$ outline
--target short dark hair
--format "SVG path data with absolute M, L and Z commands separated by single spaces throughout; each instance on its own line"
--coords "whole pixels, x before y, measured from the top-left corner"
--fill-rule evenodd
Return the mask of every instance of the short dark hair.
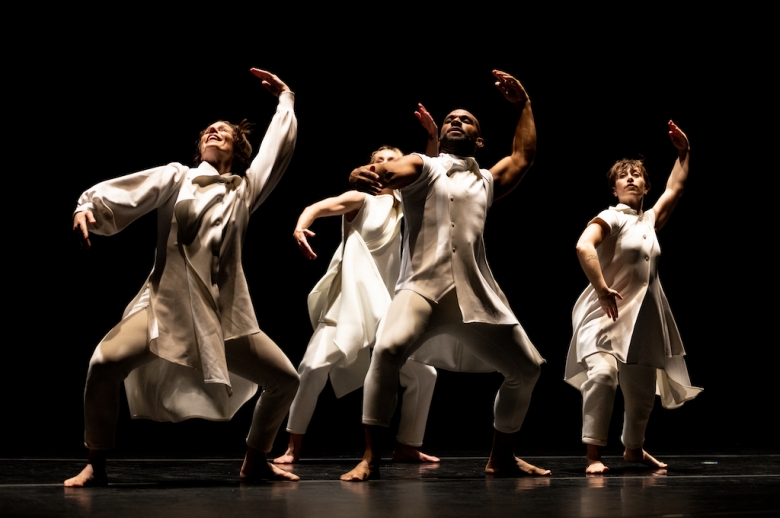
M 635 168 L 641 173 L 645 181 L 645 186 L 648 191 L 651 187 L 649 174 L 644 165 L 644 159 L 628 159 L 624 158 L 615 162 L 607 173 L 608 186 L 611 191 L 615 187 L 616 181 L 619 175 L 623 172 L 629 171 Z
M 225 121 L 232 129 L 233 133 L 233 146 L 234 150 L 233 159 L 233 166 L 232 168 L 234 173 L 243 174 L 249 166 L 251 162 L 252 146 L 248 139 L 255 125 L 244 118 L 238 125 Z M 196 167 L 202 162 L 200 145 L 202 138 L 208 128 L 206 128 L 199 133 L 196 143 L 196 151 L 194 157 Z

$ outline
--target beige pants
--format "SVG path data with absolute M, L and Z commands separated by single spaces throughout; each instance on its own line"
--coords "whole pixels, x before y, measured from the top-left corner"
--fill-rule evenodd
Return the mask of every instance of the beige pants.
M 610 420 L 613 411 L 615 395 L 619 380 L 625 403 L 624 423 L 621 441 L 628 448 L 635 449 L 643 447 L 646 427 L 654 404 L 656 381 L 656 368 L 645 366 L 621 363 L 609 353 L 595 353 L 584 358 L 587 368 L 588 379 L 580 386 L 583 399 L 583 418 L 582 443 L 606 447 Z
M 436 304 L 410 290 L 402 290 L 398 292 L 389 307 L 375 346 L 364 389 L 363 424 L 388 427 L 396 407 L 399 371 L 406 361 L 426 340 L 443 332 L 454 335 L 477 356 L 504 375 L 504 380 L 496 396 L 494 404 L 494 429 L 504 433 L 514 433 L 520 429 L 530 403 L 531 393 L 541 371 L 534 354 L 524 343 L 520 336 L 519 326 L 463 323 L 454 288 Z
M 114 447 L 120 400 L 120 385 L 132 370 L 156 358 L 150 350 L 147 332 L 147 310 L 140 310 L 121 322 L 111 330 L 96 348 L 90 361 L 87 377 L 84 400 L 85 412 L 85 445 L 91 449 L 100 450 Z M 254 410 L 251 427 L 246 441 L 249 446 L 264 452 L 270 452 L 276 434 L 290 406 L 299 385 L 298 374 L 288 358 L 268 336 L 260 332 L 255 334 L 227 341 L 225 345 L 227 363 L 230 371 L 261 386 L 263 390 Z
M 343 358 L 343 353 L 339 349 L 330 348 L 325 344 L 332 344 L 336 333 L 336 326 L 320 323 L 313 334 L 298 370 L 301 383 L 290 410 L 287 426 L 288 433 L 305 434 L 314 412 L 319 395 L 326 385 L 330 371 L 335 363 Z M 398 442 L 411 446 L 418 447 L 422 445 L 431 401 L 437 376 L 435 368 L 409 359 L 400 369 L 399 378 L 400 385 L 405 388 L 402 405 L 397 437 Z

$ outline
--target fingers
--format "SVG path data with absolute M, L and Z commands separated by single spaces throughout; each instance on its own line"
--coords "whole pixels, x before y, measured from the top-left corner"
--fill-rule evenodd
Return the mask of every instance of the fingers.
M 93 225 L 97 222 L 92 212 L 90 211 L 82 211 L 84 212 L 79 212 L 74 215 L 73 229 L 74 235 L 77 239 L 82 249 L 87 249 L 91 248 L 91 242 L 89 238 L 89 225 Z
M 290 91 L 289 87 L 280 79 L 274 74 L 264 70 L 256 68 L 251 68 L 250 72 L 257 77 L 261 79 L 264 87 L 271 93 L 276 96 L 285 91 Z
M 514 77 L 502 71 L 497 70 L 493 70 L 493 75 L 497 80 L 495 85 L 507 99 L 513 102 L 525 102 L 528 98 L 526 91 L 520 82 Z
M 296 230 L 293 235 L 300 250 L 307 259 L 312 260 L 316 259 L 317 256 L 312 249 L 307 241 L 307 237 L 311 237 L 315 236 L 315 233 L 307 229 L 301 230 Z

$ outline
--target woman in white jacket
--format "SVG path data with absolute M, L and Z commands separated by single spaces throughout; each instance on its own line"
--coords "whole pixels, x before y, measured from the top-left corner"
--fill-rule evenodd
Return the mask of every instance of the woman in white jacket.
M 121 384 L 124 380 L 132 417 L 175 422 L 194 417 L 220 421 L 228 420 L 262 386 L 264 390 L 255 407 L 240 479 L 299 479 L 268 462 L 266 458 L 299 384 L 297 372 L 279 347 L 259 329 L 241 263 L 242 245 L 250 215 L 265 200 L 281 178 L 291 158 L 297 135 L 297 123 L 293 108 L 295 95 L 277 76 L 263 70 L 250 69 L 268 91 L 279 98 L 278 106 L 256 157 L 250 162 L 252 148 L 247 139 L 250 125 L 218 121 L 202 131 L 197 144 L 196 168 L 174 163 L 102 182 L 82 193 L 74 215 L 73 230 L 85 249 L 91 247 L 89 232 L 105 236 L 117 233 L 143 214 L 156 210 L 158 219 L 158 244 L 153 271 L 118 323 L 97 346 L 89 364 L 84 398 L 85 416 L 85 444 L 89 451 L 89 463 L 80 474 L 65 481 L 65 486 L 107 485 L 106 452 L 114 446 Z

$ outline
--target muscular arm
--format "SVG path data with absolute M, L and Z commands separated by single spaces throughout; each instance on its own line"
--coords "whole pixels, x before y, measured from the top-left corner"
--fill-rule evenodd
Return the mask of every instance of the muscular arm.
M 299 217 L 293 236 L 301 252 L 309 259 L 316 259 L 317 256 L 309 245 L 307 238 L 317 235 L 308 229 L 315 220 L 322 217 L 341 215 L 347 214 L 347 218 L 351 220 L 363 205 L 366 194 L 355 191 L 348 191 L 338 196 L 325 199 L 305 208 Z
M 514 103 L 520 109 L 520 116 L 515 131 L 511 155 L 502 159 L 494 166 L 490 170 L 494 180 L 494 199 L 498 199 L 506 195 L 516 187 L 533 163 L 536 150 L 536 129 L 530 99 L 525 90 L 518 80 L 503 72 L 494 69 L 493 73 L 497 80 L 496 86 L 510 102 Z
M 576 247 L 577 256 L 584 273 L 595 290 L 602 308 L 613 321 L 617 319 L 618 313 L 616 299 L 622 299 L 619 293 L 608 286 L 604 279 L 596 250 L 603 240 L 609 233 L 609 229 L 604 221 L 596 220 L 587 227 L 578 240 Z
M 423 159 L 418 155 L 406 155 L 400 159 L 383 163 L 363 166 L 352 171 L 349 178 L 349 182 L 356 190 L 373 195 L 379 194 L 382 189 L 400 189 L 414 182 L 420 175 L 423 165 Z
M 686 135 L 682 131 L 671 119 L 668 124 L 669 130 L 669 135 L 673 145 L 678 149 L 678 156 L 667 182 L 665 190 L 659 198 L 653 208 L 656 215 L 656 219 L 655 226 L 656 230 L 660 230 L 668 220 L 672 212 L 683 193 L 685 184 L 688 178 L 689 168 L 690 146 Z

